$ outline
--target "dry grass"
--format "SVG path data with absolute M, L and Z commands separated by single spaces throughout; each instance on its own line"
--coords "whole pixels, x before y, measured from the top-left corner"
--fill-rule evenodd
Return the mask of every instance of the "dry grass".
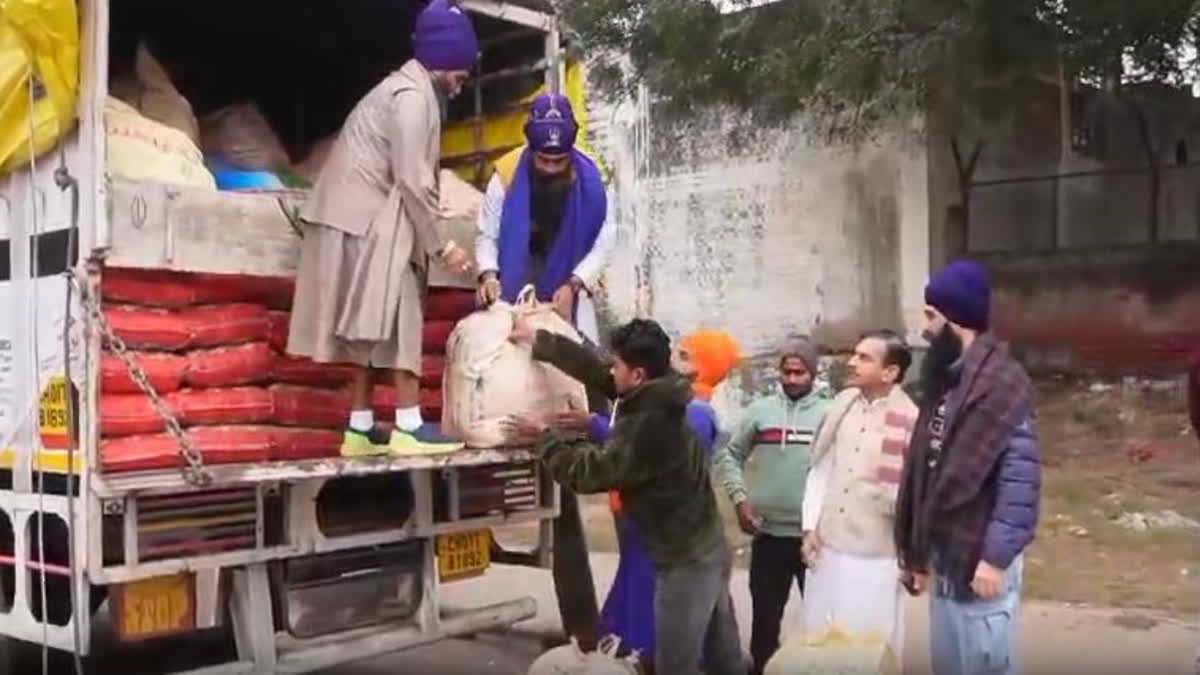
M 1116 523 L 1123 514 L 1173 512 L 1200 521 L 1200 464 L 1197 443 L 1186 424 L 1182 390 L 1159 383 L 1117 383 L 1113 390 L 1091 391 L 1088 382 L 1049 381 L 1039 387 L 1039 429 L 1045 462 L 1042 517 L 1037 540 L 1028 555 L 1027 595 L 1038 598 L 1110 606 L 1148 608 L 1189 616 L 1200 610 L 1200 530 L 1172 528 L 1133 530 Z
M 1116 523 L 1123 514 L 1173 511 L 1200 522 L 1200 449 L 1186 424 L 1183 391 L 1177 386 L 1158 383 L 1114 383 L 1111 389 L 1091 391 L 1092 381 L 1049 380 L 1039 383 L 1039 431 L 1045 465 L 1041 523 L 1036 541 L 1027 555 L 1026 596 L 1038 599 L 1105 606 L 1152 609 L 1191 618 L 1200 610 L 1200 530 L 1166 529 L 1131 530 Z M 583 511 L 590 549 L 599 552 L 617 552 L 617 542 L 605 496 L 590 496 L 583 499 Z M 729 500 L 718 491 L 718 500 L 727 535 L 737 551 L 737 562 L 744 566 L 749 560 L 749 539 L 739 531 Z M 503 540 L 532 543 L 536 530 L 505 533 Z

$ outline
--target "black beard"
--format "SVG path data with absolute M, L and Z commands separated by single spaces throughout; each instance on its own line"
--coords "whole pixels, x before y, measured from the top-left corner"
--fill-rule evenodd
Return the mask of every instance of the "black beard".
M 564 196 L 569 188 L 571 183 L 570 176 L 566 171 L 559 174 L 544 174 L 535 170 L 533 174 L 534 184 L 534 189 L 547 195 Z
M 531 251 L 541 255 L 546 255 L 553 244 L 559 230 L 565 209 L 570 183 L 569 176 L 547 176 L 534 172 L 531 194 L 531 214 L 534 225 L 531 240 Z
M 951 366 L 961 358 L 963 351 L 962 341 L 951 329 L 949 325 L 945 325 L 935 336 L 924 336 L 931 344 L 923 360 L 921 368 L 920 387 L 922 403 L 932 404 L 949 390 L 951 384 Z

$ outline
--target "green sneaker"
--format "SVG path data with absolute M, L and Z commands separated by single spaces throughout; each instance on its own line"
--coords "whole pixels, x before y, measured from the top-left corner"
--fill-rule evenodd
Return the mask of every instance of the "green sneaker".
M 382 455 L 388 452 L 389 438 L 386 431 L 377 426 L 370 431 L 365 433 L 354 429 L 347 428 L 344 432 L 343 442 L 339 453 L 344 457 L 361 457 Z
M 392 455 L 420 455 L 452 453 L 462 449 L 466 445 L 458 440 L 442 435 L 437 425 L 430 423 L 426 423 L 414 431 L 403 431 L 396 428 L 392 431 L 388 449 Z

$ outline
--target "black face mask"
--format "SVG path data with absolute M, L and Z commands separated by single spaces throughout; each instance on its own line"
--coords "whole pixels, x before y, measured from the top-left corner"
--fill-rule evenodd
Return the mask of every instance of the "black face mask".
M 940 397 L 951 387 L 951 366 L 961 358 L 963 351 L 963 344 L 947 323 L 936 335 L 924 334 L 925 339 L 929 341 L 930 346 L 923 360 L 921 371 L 920 388 L 924 397 Z

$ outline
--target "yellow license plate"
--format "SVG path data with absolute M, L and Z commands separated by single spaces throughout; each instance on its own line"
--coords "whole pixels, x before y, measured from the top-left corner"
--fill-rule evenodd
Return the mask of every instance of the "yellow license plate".
M 490 530 L 481 530 L 437 536 L 436 549 L 439 580 L 450 581 L 476 576 L 483 573 L 490 565 L 490 549 L 491 537 Z
M 39 414 L 39 423 L 40 433 L 46 446 L 53 448 L 62 448 L 66 446 L 68 430 L 67 425 L 67 399 L 68 393 L 65 376 L 60 375 L 51 376 L 49 384 L 40 397 Z
M 191 631 L 195 628 L 194 577 L 189 573 L 130 582 L 119 586 L 115 598 L 116 612 L 115 621 L 119 638 L 123 641 L 134 641 Z

